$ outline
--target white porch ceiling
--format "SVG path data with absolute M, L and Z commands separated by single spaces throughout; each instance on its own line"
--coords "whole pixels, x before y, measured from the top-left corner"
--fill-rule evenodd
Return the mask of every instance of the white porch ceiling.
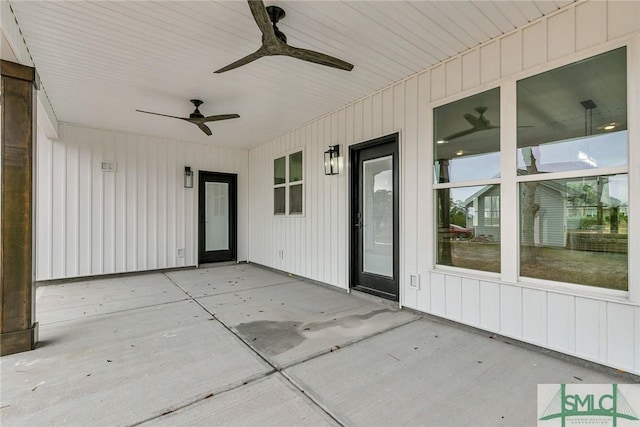
M 534 1 L 266 1 L 266 5 L 277 5 L 286 10 L 286 16 L 278 25 L 291 45 L 323 52 L 355 64 L 352 73 L 284 57 L 267 57 L 223 74 L 213 74 L 216 70 L 256 50 L 260 45 L 261 34 L 245 1 L 79 1 L 14 1 L 10 2 L 58 120 L 102 128 L 122 130 L 236 148 L 252 148 L 312 119 L 565 6 L 573 0 Z M 138 113 L 136 109 L 186 117 L 194 108 L 188 101 L 195 97 L 206 102 L 200 109 L 204 115 L 239 113 L 240 119 L 209 123 L 214 135 L 208 137 L 195 126 L 183 121 Z

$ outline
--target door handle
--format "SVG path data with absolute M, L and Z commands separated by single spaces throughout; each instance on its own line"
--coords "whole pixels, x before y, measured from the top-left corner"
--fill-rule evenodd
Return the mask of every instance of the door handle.
M 354 224 L 356 228 L 362 228 L 363 226 L 362 221 L 362 217 L 361 213 L 358 213 L 357 216 L 356 223 Z

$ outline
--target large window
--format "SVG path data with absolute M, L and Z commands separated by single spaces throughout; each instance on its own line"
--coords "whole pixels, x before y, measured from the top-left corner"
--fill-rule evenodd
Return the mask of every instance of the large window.
M 501 227 L 508 223 L 510 232 L 503 237 L 513 246 L 518 243 L 519 253 L 502 257 L 513 260 L 509 270 L 514 277 L 517 269 L 520 280 L 542 284 L 547 281 L 628 291 L 628 244 L 629 186 L 627 112 L 627 53 L 624 47 L 515 82 L 517 98 L 501 108 L 515 109 L 517 119 L 510 125 L 509 138 L 503 145 L 509 153 L 509 159 L 501 152 L 500 93 L 498 88 L 434 108 L 434 185 L 436 201 L 437 241 L 436 264 L 492 272 L 501 272 Z M 509 176 L 501 176 L 500 171 L 511 169 Z M 507 188 L 507 193 L 501 195 L 501 188 Z
M 494 272 L 500 272 L 500 122 L 500 91 L 496 88 L 434 109 L 434 175 L 437 203 L 438 234 L 437 245 L 437 264 Z
M 299 151 L 294 153 L 274 159 L 274 215 L 302 215 L 304 203 L 303 178 L 303 152 Z
M 627 172 L 627 103 L 626 48 L 621 48 L 517 82 L 517 142 L 520 218 L 520 276 L 623 290 L 628 288 L 627 265 L 628 236 L 627 231 L 628 185 Z

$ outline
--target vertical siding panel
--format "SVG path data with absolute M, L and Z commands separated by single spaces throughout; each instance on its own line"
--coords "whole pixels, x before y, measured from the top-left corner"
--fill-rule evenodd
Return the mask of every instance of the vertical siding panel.
M 36 200 L 36 280 L 43 280 L 51 278 L 50 260 L 51 248 L 51 237 L 52 231 L 50 225 L 50 219 L 52 218 L 50 185 L 52 180 L 52 142 L 48 139 L 44 133 L 40 131 L 38 134 L 36 156 L 37 154 Z
M 458 276 L 447 275 L 445 279 L 445 288 L 446 317 L 459 321 L 462 319 L 462 299 L 461 278 Z
M 480 48 L 480 61 L 481 83 L 484 84 L 495 80 L 500 77 L 500 48 L 498 42 L 494 41 Z
M 607 360 L 610 364 L 629 370 L 634 368 L 635 361 L 634 356 L 635 346 L 629 344 L 634 342 L 635 334 L 634 330 L 635 324 L 634 311 L 635 313 L 635 307 L 608 302 L 607 305 L 607 334 L 608 338 L 607 355 Z
M 93 158 L 93 142 L 90 134 L 85 128 L 78 128 L 76 132 L 76 136 L 81 145 L 79 167 L 80 165 L 79 199 L 79 240 L 78 244 L 79 256 L 79 276 L 86 276 L 92 274 L 92 182 L 94 165 Z
M 160 268 L 167 266 L 167 226 L 166 217 L 167 207 L 166 203 L 167 199 L 167 175 L 168 171 L 167 158 L 167 140 L 159 140 L 157 143 L 157 171 L 156 175 L 157 191 L 157 216 L 156 233 L 157 237 L 156 244 L 157 245 L 156 266 Z
M 461 288 L 462 296 L 462 301 L 461 305 L 462 313 L 462 321 L 473 326 L 480 326 L 480 282 L 477 280 L 466 278 L 462 278 Z
M 575 28 L 574 9 L 570 8 L 550 17 L 547 22 L 548 38 L 548 60 L 553 60 L 571 54 L 575 52 Z
M 431 101 L 436 101 L 444 97 L 446 93 L 446 76 L 445 69 L 444 65 L 440 65 L 431 69 L 430 73 L 431 83 L 430 89 Z
M 332 256 L 331 249 L 331 227 L 332 213 L 333 209 L 331 195 L 331 180 L 332 176 L 324 176 L 323 185 L 324 183 L 324 195 L 323 199 L 324 215 L 324 224 L 321 236 L 324 236 L 324 243 L 323 247 L 324 251 L 323 260 L 323 277 L 322 281 L 326 283 L 331 283 Z M 324 131 L 324 147 L 330 145 L 331 141 L 331 116 L 330 115 L 323 117 Z
M 493 331 L 500 331 L 500 285 L 492 282 L 480 281 L 480 312 L 481 326 L 486 329 Z
M 176 232 L 177 214 L 176 196 L 181 186 L 183 189 L 183 180 L 179 178 L 178 172 L 181 168 L 183 176 L 184 166 L 180 164 L 177 158 L 176 141 L 168 141 L 167 148 L 166 179 L 166 225 L 165 229 L 167 234 L 167 253 L 166 251 L 167 260 L 166 267 L 175 267 L 177 258 Z
M 577 355 L 595 360 L 600 360 L 600 343 L 601 339 L 600 332 L 601 329 L 599 312 L 604 308 L 606 309 L 606 302 L 598 301 L 577 297 L 575 301 L 576 311 L 575 315 L 576 319 L 575 325 L 576 329 L 576 346 L 575 350 Z
M 101 274 L 103 271 L 103 221 L 104 217 L 103 210 L 103 176 L 104 172 L 101 171 L 101 162 L 103 159 L 103 133 L 101 130 L 93 129 L 88 131 L 90 135 L 92 147 L 92 168 L 91 197 L 92 201 L 91 210 L 91 253 L 92 257 L 91 268 L 91 274 Z
M 523 68 L 527 69 L 534 66 L 542 64 L 547 61 L 547 32 L 546 21 L 543 20 L 523 29 L 522 34 L 522 50 Z
M 313 220 L 315 209 L 315 200 L 312 186 L 316 178 L 311 167 L 316 163 L 314 147 L 312 141 L 311 132 L 312 128 L 311 123 L 307 123 L 303 128 L 305 151 L 305 157 L 306 161 L 305 166 L 305 219 L 305 255 L 304 259 L 305 263 L 304 269 L 306 277 L 312 277 L 312 258 L 314 241 L 312 232 Z
M 65 180 L 65 233 L 65 267 L 64 276 L 78 276 L 78 224 L 79 220 L 78 216 L 79 198 L 79 145 L 75 136 L 76 128 L 69 130 L 68 138 L 65 139 L 66 152 L 66 156 L 64 169 L 66 173 Z
M 547 309 L 546 292 L 529 289 L 522 289 L 523 309 L 523 317 L 522 337 L 529 342 L 541 345 L 546 345 L 547 339 Z
M 320 249 L 319 238 L 322 234 L 320 228 L 322 207 L 321 196 L 321 184 L 323 177 L 320 173 L 317 166 L 321 151 L 320 146 L 322 142 L 320 139 L 320 119 L 313 121 L 311 128 L 312 144 L 312 149 L 314 153 L 314 159 L 310 169 L 313 173 L 313 203 L 314 207 L 312 221 L 313 250 L 311 254 L 313 259 L 312 264 L 312 278 L 315 280 L 320 280 L 320 269 L 322 265 L 320 258 L 321 253 Z
M 383 131 L 383 98 L 381 92 L 376 92 L 372 97 L 372 137 L 377 137 L 381 135 Z
M 382 128 L 379 134 L 388 134 L 395 130 L 400 128 L 394 127 L 394 112 L 395 106 L 394 97 L 395 91 L 393 87 L 385 89 L 382 93 Z
M 547 317 L 548 315 L 547 328 L 548 346 L 552 348 L 571 353 L 575 353 L 575 298 L 571 296 L 549 293 L 547 299 Z
M 577 51 L 594 46 L 607 40 L 607 2 L 599 1 L 592 1 L 579 4 L 575 7 L 576 31 L 576 47 Z
M 362 140 L 368 140 L 372 138 L 373 132 L 373 127 L 372 118 L 373 120 L 372 111 L 372 98 L 367 96 L 362 102 L 362 121 L 363 127 L 362 136 Z
M 431 253 L 432 238 L 429 231 L 432 227 L 430 214 L 432 199 L 431 194 L 433 193 L 429 177 L 432 169 L 430 164 L 432 138 L 429 134 L 431 109 L 430 104 L 430 73 L 422 73 L 417 76 L 417 167 L 416 185 L 418 193 L 416 210 L 421 214 L 416 218 L 417 250 L 416 260 L 421 280 L 420 289 L 417 296 L 417 308 L 427 312 L 431 312 L 431 289 L 429 272 L 432 268 Z M 409 98 L 409 88 L 406 94 Z M 409 124 L 406 126 L 408 132 Z
M 159 142 L 157 138 L 149 138 L 146 154 L 148 159 L 147 180 L 147 269 L 153 269 L 157 268 L 158 241 L 157 227 L 158 221 L 158 159 Z
M 344 251 L 340 239 L 341 225 L 345 218 L 343 200 L 341 194 L 343 171 L 339 170 L 339 175 L 333 177 L 332 184 L 332 203 L 334 206 L 333 210 L 334 214 L 332 217 L 332 232 L 331 236 L 333 253 L 332 284 L 340 287 L 341 278 L 340 273 L 340 266 L 344 263 L 344 259 L 343 255 Z M 332 116 L 332 143 L 340 145 L 342 150 L 344 150 L 345 114 L 345 109 L 340 109 L 335 116 Z M 344 151 L 341 151 L 341 157 L 344 157 Z
M 126 224 L 125 228 L 126 232 L 126 271 L 134 271 L 138 269 L 137 257 L 138 239 L 138 233 L 137 208 L 139 196 L 137 180 L 138 176 L 137 139 L 136 135 L 126 134 L 126 186 L 127 190 L 126 199 Z
M 501 333 L 515 337 L 521 337 L 522 333 L 522 288 L 505 285 L 500 285 L 500 301 Z
M 609 40 L 632 33 L 635 31 L 640 30 L 640 2 L 636 1 L 606 1 L 607 9 L 607 21 L 608 38 Z
M 137 136 L 137 171 L 136 175 L 137 189 L 137 244 L 136 265 L 139 270 L 144 270 L 148 268 L 147 257 L 147 247 L 148 243 L 147 236 L 147 215 L 148 207 L 147 184 L 147 166 L 148 162 L 147 149 L 147 137 Z
M 102 261 L 103 265 L 102 273 L 113 273 L 115 270 L 115 259 L 114 257 L 115 251 L 115 176 L 118 172 L 102 172 L 103 182 L 103 200 L 102 198 L 103 208 L 102 237 L 103 243 L 102 247 L 103 253 Z M 113 131 L 103 131 L 103 159 L 112 162 L 115 160 L 114 146 L 115 142 L 115 136 Z
M 127 145 L 126 134 L 119 132 L 116 136 L 115 159 L 118 170 L 115 177 L 116 181 L 115 192 L 115 204 L 116 208 L 115 227 L 115 272 L 126 272 L 127 258 L 127 195 L 128 191 L 127 186 L 128 165 L 127 162 Z
M 500 39 L 500 61 L 501 76 L 504 77 L 522 70 L 522 49 L 523 45 L 522 40 L 522 31 L 518 31 Z
M 64 277 L 66 264 L 65 257 L 66 245 L 65 241 L 66 237 L 66 220 L 66 205 L 65 201 L 66 197 L 66 143 L 59 141 L 54 141 L 53 146 L 53 201 L 52 205 L 53 216 L 52 251 L 53 268 L 52 274 L 53 278 L 59 278 Z
M 446 96 L 450 96 L 459 93 L 462 89 L 462 62 L 460 57 L 457 57 L 445 63 L 445 90 Z
M 338 232 L 339 257 L 340 261 L 338 274 L 339 278 L 338 286 L 347 289 L 349 285 L 348 278 L 348 269 L 350 261 L 349 234 L 350 214 L 350 210 L 348 194 L 349 171 L 348 162 L 349 161 L 347 148 L 353 141 L 354 108 L 352 104 L 346 107 L 343 120 L 340 125 L 342 142 L 341 149 L 341 159 L 342 163 L 339 178 L 339 186 L 340 212 L 339 218 L 340 224 Z
M 363 108 L 364 104 L 363 101 L 359 101 L 354 104 L 354 114 L 353 137 L 353 143 L 361 142 L 364 138 L 363 129 Z
M 480 53 L 479 49 L 474 49 L 462 55 L 462 89 L 465 90 L 478 86 L 480 83 Z
M 430 276 L 430 288 L 431 296 L 430 294 L 431 313 L 441 316 L 446 316 L 446 299 L 445 276 L 444 274 L 432 272 Z

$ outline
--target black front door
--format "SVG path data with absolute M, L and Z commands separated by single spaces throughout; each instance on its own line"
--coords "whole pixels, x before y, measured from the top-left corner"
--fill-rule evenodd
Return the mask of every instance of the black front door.
M 363 143 L 350 147 L 351 179 L 352 194 L 351 201 L 351 288 L 396 301 L 399 299 L 399 180 L 398 134 L 394 134 Z
M 231 174 L 207 172 L 199 171 L 199 264 L 205 263 L 236 260 L 236 247 L 237 233 L 236 229 L 237 219 L 237 174 Z

